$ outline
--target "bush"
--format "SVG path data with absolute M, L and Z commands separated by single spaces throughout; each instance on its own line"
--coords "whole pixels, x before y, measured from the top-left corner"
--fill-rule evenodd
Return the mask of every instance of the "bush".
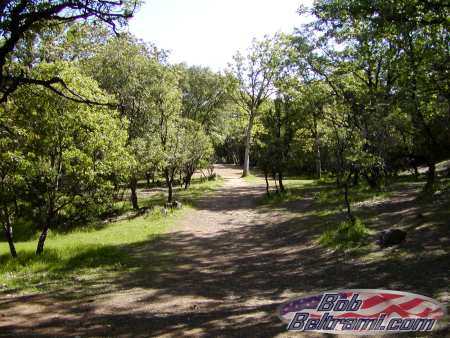
M 368 230 L 365 225 L 360 219 L 356 218 L 354 222 L 348 220 L 340 223 L 336 228 L 325 231 L 321 236 L 319 240 L 320 244 L 324 245 L 324 246 L 340 250 L 346 250 L 358 247 L 364 242 L 368 235 Z

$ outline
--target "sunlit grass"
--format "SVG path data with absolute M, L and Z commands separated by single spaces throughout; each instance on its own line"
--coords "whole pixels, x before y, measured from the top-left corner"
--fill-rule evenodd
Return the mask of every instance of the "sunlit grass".
M 243 181 L 245 181 L 249 183 L 259 183 L 264 181 L 264 178 L 253 174 L 250 174 L 246 176 L 241 177 L 245 180 Z
M 188 189 L 184 189 L 184 187 L 178 186 L 173 187 L 173 200 L 177 200 L 183 203 L 183 204 L 194 205 L 197 200 L 202 197 L 208 194 L 213 192 L 217 189 L 222 186 L 224 182 L 223 178 L 219 176 L 214 179 L 210 180 L 195 180 Z M 157 206 L 163 206 L 167 200 L 168 192 L 164 191 L 159 193 L 158 193 L 151 196 L 139 198 L 139 205 L 145 208 L 149 208 Z M 131 210 L 131 206 L 130 203 L 126 202 L 125 210 Z
M 11 289 L 17 292 L 30 292 L 47 290 L 74 285 L 97 276 L 105 279 L 128 272 L 136 266 L 145 266 L 149 264 L 149 259 L 157 260 L 157 264 L 149 266 L 155 272 L 170 265 L 171 254 L 163 252 L 148 252 L 144 258 L 132 254 L 132 249 L 150 243 L 166 233 L 175 224 L 177 219 L 194 205 L 197 199 L 212 192 L 223 184 L 223 179 L 218 179 L 194 184 L 187 190 L 181 189 L 176 191 L 176 198 L 183 201 L 184 207 L 180 210 L 169 210 L 167 217 L 161 212 L 161 208 L 166 198 L 164 194 L 149 197 L 140 201 L 141 205 L 148 209 L 142 214 L 129 213 L 131 209 L 129 202 L 122 202 L 121 211 L 129 214 L 129 218 L 109 223 L 100 220 L 91 224 L 65 232 L 50 231 L 45 246 L 44 254 L 38 257 L 34 254 L 37 242 L 36 236 L 32 236 L 29 240 L 17 242 L 16 247 L 19 256 L 16 260 L 10 257 L 6 242 L 0 242 L 0 289 Z
M 0 258 L 0 284 L 3 288 L 16 289 L 23 291 L 33 291 L 48 287 L 48 283 L 57 284 L 67 284 L 67 280 L 88 278 L 91 273 L 109 274 L 126 271 L 133 263 L 133 258 L 126 249 L 127 245 L 153 241 L 166 232 L 186 209 L 171 213 L 166 217 L 162 216 L 159 212 L 155 212 L 129 220 L 124 220 L 109 224 L 100 230 L 94 230 L 93 228 L 79 229 L 67 234 L 59 234 L 50 232 L 43 255 L 38 257 L 34 255 L 36 240 L 16 243 L 19 257 L 15 259 L 10 258 L 9 254 L 3 254 Z M 3 252 L 7 251 L 7 245 L 2 243 Z
M 262 204 L 273 205 L 302 199 L 310 193 L 309 189 L 313 190 L 312 195 L 319 206 L 325 206 L 332 210 L 341 208 L 344 202 L 344 197 L 343 190 L 337 188 L 334 181 L 329 178 L 324 178 L 319 180 L 300 177 L 290 177 L 282 181 L 286 191 L 282 193 L 275 191 L 275 182 L 272 180 L 269 181 L 271 190 L 269 196 L 265 196 L 260 203 Z M 349 199 L 352 204 L 375 199 L 382 199 L 391 196 L 392 191 L 392 187 L 388 188 L 373 189 L 363 182 L 356 186 L 350 187 L 349 192 Z
M 304 197 L 304 193 L 303 189 L 316 183 L 316 181 L 311 179 L 297 178 L 290 178 L 283 180 L 283 182 L 285 188 L 285 192 L 276 192 L 275 182 L 273 180 L 269 180 L 270 190 L 270 195 L 265 195 L 263 199 L 260 202 L 260 204 L 267 205 L 276 205 L 280 203 L 298 200 Z

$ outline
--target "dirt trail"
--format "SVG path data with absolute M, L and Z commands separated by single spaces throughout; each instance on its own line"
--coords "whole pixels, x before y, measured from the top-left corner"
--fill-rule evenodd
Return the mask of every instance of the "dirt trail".
M 257 200 L 264 192 L 264 184 L 250 183 L 240 178 L 241 170 L 232 167 L 218 166 L 217 173 L 225 179 L 223 187 L 197 201 L 195 209 L 185 215 L 170 233 L 158 240 L 134 245 L 126 248 L 139 262 L 130 273 L 112 278 L 105 276 L 81 283 L 80 287 L 51 294 L 42 294 L 6 299 L 0 295 L 0 336 L 14 334 L 22 336 L 37 335 L 103 336 L 214 337 L 287 337 L 286 324 L 281 322 L 275 313 L 279 304 L 296 296 L 313 292 L 341 288 L 387 288 L 411 290 L 429 295 L 438 288 L 448 290 L 446 270 L 441 267 L 449 265 L 445 255 L 416 258 L 401 258 L 402 266 L 399 270 L 398 257 L 393 255 L 380 262 L 353 260 L 344 267 L 337 268 L 335 258 L 314 242 L 321 230 L 322 218 L 314 213 L 316 207 L 313 202 L 314 190 L 302 192 L 302 199 L 270 209 L 257 207 Z M 408 195 L 391 206 L 396 210 L 411 210 L 411 202 Z M 418 270 L 423 271 L 423 277 L 411 278 Z M 411 240 L 411 254 L 416 254 L 417 249 Z M 417 236 L 424 238 L 418 231 Z
M 196 210 L 185 217 L 181 223 L 181 227 L 176 229 L 200 236 L 210 237 L 222 232 L 232 231 L 229 233 L 234 234 L 233 230 L 257 222 L 265 222 L 261 214 L 255 211 L 256 200 L 263 192 L 263 187 L 258 185 L 248 183 L 241 177 L 242 173 L 241 169 L 218 165 L 215 170 L 217 174 L 224 179 L 224 186 L 213 195 L 201 200 L 196 203 Z
M 196 202 L 196 209 L 186 214 L 166 237 L 158 241 L 130 248 L 131 254 L 141 259 L 148 259 L 150 265 L 154 263 L 152 256 L 154 252 L 169 252 L 173 257 L 169 267 L 164 267 L 156 274 L 145 267 L 138 267 L 135 274 L 105 281 L 94 280 L 90 286 L 84 282 L 78 291 L 81 297 L 75 300 L 77 289 L 51 295 L 41 294 L 14 298 L 2 303 L 4 309 L 9 305 L 0 318 L 0 335 L 14 333 L 23 336 L 33 334 L 82 336 L 86 335 L 137 336 L 165 336 L 169 337 L 194 336 L 272 336 L 279 332 L 284 332 L 284 325 L 275 315 L 278 304 L 288 296 L 289 291 L 277 283 L 278 278 L 288 279 L 292 271 L 275 267 L 277 259 L 284 257 L 276 252 L 282 244 L 274 245 L 275 234 L 267 233 L 271 223 L 282 221 L 278 212 L 263 212 L 255 208 L 257 200 L 264 192 L 264 187 L 256 183 L 249 183 L 241 178 L 241 170 L 230 166 L 217 166 L 216 173 L 224 179 L 224 186 Z

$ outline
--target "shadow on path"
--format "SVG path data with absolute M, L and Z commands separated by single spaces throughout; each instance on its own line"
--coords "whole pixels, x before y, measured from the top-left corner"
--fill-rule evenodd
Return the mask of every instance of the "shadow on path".
M 431 296 L 448 292 L 449 257 L 445 250 L 441 254 L 402 256 L 394 249 L 380 261 L 364 260 L 364 257 L 356 257 L 344 263 L 331 253 L 316 245 L 314 240 L 323 229 L 323 218 L 318 216 L 303 216 L 314 209 L 310 196 L 306 196 L 300 213 L 287 217 L 276 210 L 255 209 L 256 201 L 264 192 L 263 187 L 253 186 L 236 177 L 237 173 L 232 172 L 223 189 L 211 196 L 198 200 L 197 210 L 188 215 L 176 229 L 160 239 L 122 247 L 135 258 L 128 274 L 111 278 L 98 278 L 80 283 L 79 287 L 47 294 L 7 298 L 0 295 L 0 335 L 13 334 L 24 336 L 36 334 L 51 335 L 165 336 L 258 337 L 287 336 L 286 327 L 276 316 L 276 309 L 282 302 L 302 294 L 339 288 L 377 288 L 407 290 Z M 397 212 L 410 207 L 408 203 L 393 207 Z M 431 238 L 421 246 L 432 245 L 435 239 Z M 448 245 L 448 236 L 440 245 L 445 249 Z

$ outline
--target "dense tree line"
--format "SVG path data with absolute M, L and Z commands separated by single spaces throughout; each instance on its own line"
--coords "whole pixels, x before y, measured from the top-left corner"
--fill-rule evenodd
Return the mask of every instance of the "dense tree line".
M 354 222 L 348 189 L 363 180 L 374 189 L 399 172 L 424 165 L 428 168 L 424 193 L 432 194 L 436 185 L 436 163 L 450 157 L 449 58 L 448 5 L 442 1 L 394 1 L 317 0 L 311 9 L 301 9 L 300 14 L 312 16 L 313 20 L 290 34 L 279 34 L 254 42 L 246 53 L 237 53 L 224 75 L 205 68 L 169 64 L 167 52 L 140 41 L 121 30 L 138 6 L 137 1 L 31 1 L 9 0 L 0 4 L 0 219 L 12 255 L 16 256 L 13 238 L 13 225 L 24 222 L 40 233 L 36 253 L 42 253 L 49 229 L 81 223 L 112 210 L 120 189 L 129 189 L 132 208 L 139 209 L 138 187 L 141 180 L 161 179 L 167 188 L 168 202 L 172 202 L 176 183 L 188 188 L 196 171 L 219 161 L 243 165 L 243 176 L 249 175 L 251 165 L 257 165 L 265 175 L 269 195 L 271 181 L 275 182 L 275 192 L 284 193 L 283 178 L 289 174 L 308 174 L 320 179 L 324 171 L 333 176 L 342 193 L 349 219 Z
M 312 16 L 313 20 L 291 34 L 269 38 L 265 42 L 254 43 L 246 58 L 238 54 L 231 70 L 239 85 L 239 97 L 248 115 L 246 145 L 253 129 L 256 139 L 251 148 L 253 163 L 260 167 L 266 176 L 274 178 L 276 191 L 284 191 L 282 180 L 287 170 L 294 174 L 310 173 L 319 178 L 323 169 L 332 174 L 342 190 L 349 218 L 353 219 L 349 201 L 349 187 L 364 179 L 372 188 L 380 187 L 387 178 L 394 176 L 401 171 L 425 165 L 428 169 L 424 193 L 432 193 L 436 185 L 436 163 L 450 157 L 449 63 L 448 24 L 449 6 L 442 1 L 362 1 L 344 0 L 322 1 L 318 0 L 310 9 L 302 9 L 300 14 Z M 256 111 L 261 117 L 255 122 Z M 249 168 L 244 166 L 244 176 Z
M 14 224 L 27 224 L 40 233 L 35 254 L 43 253 L 48 231 L 83 223 L 113 210 L 120 190 L 129 186 L 131 203 L 134 209 L 139 209 L 137 189 L 139 181 L 147 177 L 163 178 L 168 191 L 168 202 L 172 202 L 174 183 L 183 183 L 187 190 L 196 170 L 208 167 L 214 159 L 213 149 L 224 137 L 225 112 L 229 111 L 225 77 L 203 68 L 168 64 L 166 52 L 136 39 L 119 29 L 135 8 L 135 2 L 85 1 L 60 2 L 58 5 L 42 1 L 7 1 L 2 7 L 1 19 L 2 103 L 0 110 L 0 220 L 13 257 L 17 255 L 13 239 Z

